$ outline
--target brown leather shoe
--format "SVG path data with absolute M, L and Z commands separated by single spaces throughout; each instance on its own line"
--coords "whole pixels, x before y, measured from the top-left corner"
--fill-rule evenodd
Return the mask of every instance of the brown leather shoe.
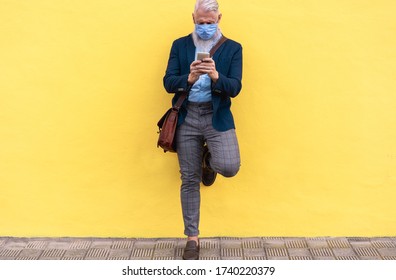
M 189 240 L 191 241 L 187 241 L 186 246 L 184 250 L 183 257 L 182 255 L 183 260 L 198 260 L 199 258 L 199 250 L 200 250 L 199 246 L 197 242 L 193 240 Z
M 211 155 L 209 152 L 207 145 L 205 145 L 204 148 L 203 158 L 202 165 L 202 181 L 203 185 L 208 186 L 210 186 L 215 182 L 217 174 L 210 166 L 210 159 Z

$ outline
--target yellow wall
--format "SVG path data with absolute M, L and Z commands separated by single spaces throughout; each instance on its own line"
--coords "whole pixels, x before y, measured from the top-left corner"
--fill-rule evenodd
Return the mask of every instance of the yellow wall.
M 156 146 L 156 121 L 169 106 L 171 96 L 166 94 L 161 84 L 172 40 L 189 33 L 193 28 L 191 14 L 195 1 L 70 0 L 66 1 L 41 0 L 29 1 L 0 0 L 0 236 L 90 236 L 157 237 L 182 236 L 182 223 L 179 199 L 180 178 L 175 154 L 163 154 Z M 396 231 L 396 2 L 392 0 L 267 0 L 219 0 L 223 16 L 221 26 L 224 34 L 242 43 L 244 47 L 244 68 L 243 89 L 233 104 L 242 157 L 242 167 L 237 177 L 230 179 L 220 178 L 212 188 L 202 188 L 202 214 L 201 231 L 203 236 L 354 236 L 395 235 Z

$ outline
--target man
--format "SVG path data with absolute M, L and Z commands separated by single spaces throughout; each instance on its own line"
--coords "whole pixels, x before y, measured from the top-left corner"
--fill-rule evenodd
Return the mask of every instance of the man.
M 232 114 L 230 110 L 232 98 L 237 96 L 241 90 L 242 68 L 242 48 L 240 44 L 230 39 L 226 40 L 217 50 L 212 58 L 197 59 L 197 52 L 209 52 L 211 48 L 217 44 L 222 37 L 219 25 L 222 15 L 219 11 L 217 0 L 197 0 L 192 16 L 196 28 L 192 34 L 178 39 L 173 42 L 165 75 L 163 80 L 165 89 L 170 93 L 175 93 L 173 100 L 173 105 L 184 91 L 189 93 L 180 110 L 176 138 L 176 146 L 180 168 L 182 184 L 181 189 L 181 200 L 184 224 L 184 234 L 188 236 L 182 259 L 199 259 L 199 244 L 200 182 L 207 186 L 212 185 L 216 178 L 217 173 L 227 177 L 235 176 L 240 166 L 240 158 L 238 142 L 235 132 L 235 126 Z

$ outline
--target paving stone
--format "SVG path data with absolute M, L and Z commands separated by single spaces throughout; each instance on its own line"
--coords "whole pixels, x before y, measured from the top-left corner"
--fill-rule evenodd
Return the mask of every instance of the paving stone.
M 85 255 L 86 255 L 88 250 L 84 249 L 70 249 L 66 251 L 62 259 L 67 259 L 71 260 L 76 259 L 84 259 Z
M 19 256 L 14 260 L 38 260 L 38 258 L 33 256 Z
M 85 257 L 88 251 L 88 249 L 67 249 L 62 258 L 60 259 L 65 260 L 83 260 Z M 71 242 L 73 242 L 72 240 Z
M 155 256 L 151 259 L 154 260 L 174 260 L 174 257 L 170 256 Z
M 73 240 L 71 244 L 70 245 L 69 249 L 89 249 L 91 245 L 91 241 L 89 240 Z
M 333 248 L 332 250 L 334 255 L 336 258 L 341 257 L 358 256 L 352 248 Z
M 370 238 L 360 237 L 353 237 L 351 238 L 347 238 L 349 242 L 352 247 L 356 247 L 360 248 L 365 247 L 371 247 L 372 245 L 370 241 Z
M 201 239 L 200 242 L 200 248 L 203 249 L 219 249 L 220 247 L 220 242 L 218 240 L 208 239 Z
M 223 248 L 220 254 L 221 261 L 222 260 L 242 260 L 243 258 L 243 254 L 241 249 L 233 249 Z
M 176 244 L 176 242 L 174 241 L 158 241 L 157 243 L 156 241 L 155 248 L 157 250 L 167 249 L 171 249 L 175 248 Z
M 330 238 L 327 240 L 327 244 L 328 242 L 330 248 L 350 248 L 351 246 L 349 242 L 346 238 Z
M 221 258 L 217 256 L 211 256 L 213 257 L 209 256 L 200 256 L 200 258 L 198 259 L 203 260 L 221 260 Z
M 391 239 L 387 238 L 384 238 L 380 239 L 372 239 L 371 242 L 372 246 L 376 248 L 396 248 L 396 244 L 393 243 Z
M 175 250 L 175 259 L 177 260 L 181 260 L 182 258 L 183 253 L 184 249 L 184 247 L 182 248 L 177 247 Z
M 331 260 L 336 258 L 334 256 L 331 249 L 329 248 L 311 248 L 309 249 L 312 255 L 315 260 Z
M 100 239 L 95 239 L 97 240 L 92 240 L 90 247 L 90 248 L 103 249 L 110 249 L 113 243 L 113 241 L 112 240 Z
M 248 256 L 252 256 L 256 257 L 261 256 L 266 256 L 265 250 L 261 247 L 259 248 L 255 248 L 251 249 L 247 248 L 243 249 L 243 254 L 245 257 Z
M 383 256 L 382 258 L 385 260 L 396 260 L 396 256 Z
M 252 239 L 247 239 L 242 241 L 242 244 L 243 248 L 252 249 L 262 248 L 263 247 L 263 243 L 261 238 L 256 238 Z
M 26 247 L 29 242 L 29 240 L 27 239 L 10 239 L 6 244 L 5 242 L 4 248 L 10 249 L 14 249 L 19 250 L 26 248 Z
M 244 256 L 244 258 L 242 259 L 247 260 L 267 260 L 267 257 L 265 256 Z
M 133 248 L 131 255 L 131 259 L 135 259 L 148 260 L 152 259 L 154 253 L 154 249 L 152 248 Z
M 288 253 L 286 248 L 266 248 L 265 250 L 268 256 L 288 256 Z
M 225 241 L 229 240 L 227 241 L 231 240 L 238 241 L 243 241 L 243 238 L 237 237 L 220 237 L 220 240 L 227 240 Z
M 239 259 L 243 257 L 243 249 L 241 248 L 221 248 L 220 255 L 221 253 L 221 258 L 224 259 L 232 258 Z
M 76 257 L 78 256 L 74 257 L 65 256 L 60 260 L 84 260 L 84 258 L 82 257 Z
M 154 249 L 156 245 L 157 241 L 155 240 L 149 239 L 151 240 L 139 240 L 135 241 L 134 246 L 134 248 L 147 249 Z
M 70 248 L 70 245 L 71 241 L 50 241 L 47 246 L 46 249 L 61 249 L 66 250 Z
M 313 256 L 313 259 L 316 260 L 336 260 L 336 257 L 332 256 Z
M 394 247 L 389 247 L 387 248 L 378 248 L 376 249 L 380 255 L 380 256 L 385 257 L 396 257 L 396 248 Z
M 0 249 L 0 259 L 4 259 L 2 260 L 9 259 L 13 259 L 17 257 L 20 254 L 21 250 L 17 249 Z
M 306 242 L 308 247 L 311 248 L 327 248 L 329 246 L 326 238 L 306 238 Z
M 111 249 L 109 252 L 108 260 L 128 260 L 130 257 L 132 253 L 132 249 Z
M 43 252 L 43 250 L 37 249 L 25 249 L 21 250 L 20 254 L 19 254 L 17 259 L 23 259 L 27 260 L 32 259 L 38 259 Z
M 211 257 L 216 257 L 220 258 L 221 255 L 220 248 L 213 248 L 208 249 L 204 248 L 200 248 L 200 256 L 204 257 L 213 258 Z M 182 256 L 183 252 L 183 250 L 181 250 L 180 253 L 180 257 Z
M 379 254 L 375 248 L 369 247 L 355 247 L 354 250 L 361 259 L 377 259 L 379 258 Z
M 40 257 L 40 259 L 51 260 L 60 260 L 63 256 L 65 254 L 66 250 L 62 249 L 46 249 L 42 254 Z
M 265 248 L 266 253 L 268 260 L 285 260 L 289 259 L 288 253 L 286 248 Z
M 154 253 L 153 257 L 155 258 L 156 257 L 170 257 L 174 258 L 175 256 L 175 248 L 170 248 L 168 249 L 156 249 L 155 248 Z
M 289 260 L 291 259 L 287 256 L 267 256 L 267 259 L 270 260 Z
M 184 248 L 186 244 L 186 239 L 178 239 L 180 240 L 176 240 L 176 248 Z M 203 241 L 203 239 L 199 240 L 202 241 Z
M 289 238 L 285 239 L 285 246 L 288 248 L 308 248 L 308 245 L 305 239 L 303 238 Z
M 107 259 L 107 258 L 109 254 L 110 250 L 105 248 L 92 248 L 90 249 L 89 249 L 85 257 L 85 259 L 94 260 L 103 260 Z
M 132 249 L 134 245 L 134 241 L 132 240 L 116 240 L 115 242 L 114 240 L 110 248 L 113 249 Z
M 273 237 L 269 236 L 271 237 L 261 237 L 261 239 L 266 240 L 273 240 L 284 241 L 284 237 Z
M 242 240 L 238 238 L 221 238 L 220 244 L 221 248 L 242 248 Z
M 313 260 L 313 257 L 311 256 L 292 256 L 291 255 L 290 260 Z
M 312 258 L 312 255 L 308 248 L 289 248 L 288 251 L 289 256 L 292 257 L 308 257 Z
M 370 241 L 350 241 L 350 245 L 355 248 L 355 247 L 358 248 L 368 247 L 372 247 L 372 245 Z
M 45 249 L 48 245 L 49 242 L 47 241 L 30 241 L 26 246 L 27 249 Z
M 284 248 L 286 247 L 285 242 L 283 238 L 264 238 L 263 241 L 265 247 L 276 248 Z
M 336 256 L 336 260 L 358 260 L 361 259 L 357 256 Z
M 348 241 L 351 242 L 359 242 L 370 241 L 370 238 L 366 237 L 347 237 Z

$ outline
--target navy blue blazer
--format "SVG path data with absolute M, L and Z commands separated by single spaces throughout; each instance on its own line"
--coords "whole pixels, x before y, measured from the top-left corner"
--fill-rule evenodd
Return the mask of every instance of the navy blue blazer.
M 212 84 L 213 121 L 212 121 L 214 129 L 221 131 L 226 131 L 235 127 L 234 120 L 230 109 L 231 105 L 231 98 L 236 97 L 241 90 L 242 86 L 241 82 L 242 78 L 242 46 L 238 43 L 228 38 L 220 47 L 213 56 L 217 70 L 219 74 L 219 78 L 217 82 Z M 175 40 L 172 45 L 165 75 L 163 79 L 164 87 L 168 93 L 176 93 L 172 100 L 173 106 L 182 92 L 190 90 L 187 80 L 190 70 L 190 66 L 195 57 L 195 46 L 191 34 Z M 187 114 L 186 106 L 187 99 L 181 107 L 179 115 L 178 125 L 182 124 Z

